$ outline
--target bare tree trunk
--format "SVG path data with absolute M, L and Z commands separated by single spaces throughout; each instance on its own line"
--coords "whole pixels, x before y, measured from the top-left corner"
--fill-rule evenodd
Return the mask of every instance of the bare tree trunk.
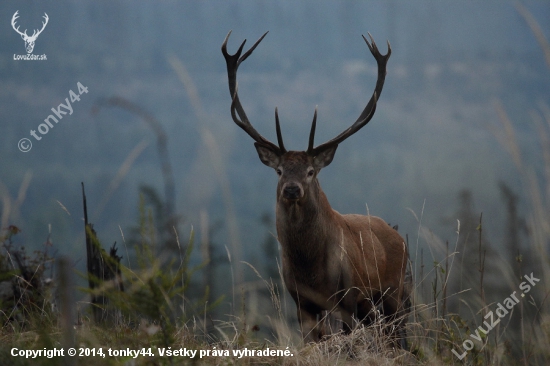
M 117 318 L 118 311 L 107 308 L 108 302 L 108 298 L 104 296 L 105 286 L 108 281 L 114 281 L 113 287 L 119 291 L 124 291 L 120 267 L 121 257 L 117 255 L 116 241 L 111 248 L 109 255 L 102 248 L 92 224 L 88 222 L 86 195 L 85 196 L 84 185 L 82 182 L 82 188 L 85 228 L 87 263 L 88 281 L 90 290 L 92 290 L 91 299 L 93 318 L 96 323 L 107 322 L 113 323 Z

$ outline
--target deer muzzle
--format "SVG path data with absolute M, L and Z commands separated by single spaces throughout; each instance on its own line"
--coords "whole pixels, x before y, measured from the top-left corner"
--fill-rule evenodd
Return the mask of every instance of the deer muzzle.
M 303 195 L 303 190 L 299 184 L 295 183 L 287 183 L 283 188 L 283 196 L 285 199 L 292 200 L 296 200 L 302 197 Z

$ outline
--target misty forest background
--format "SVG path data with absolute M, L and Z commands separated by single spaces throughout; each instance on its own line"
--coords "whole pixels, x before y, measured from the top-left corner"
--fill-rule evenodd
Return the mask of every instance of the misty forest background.
M 85 271 L 85 258 L 81 182 L 85 183 L 90 218 L 105 248 L 116 241 L 125 266 L 132 257 L 132 242 L 139 219 L 140 191 L 150 209 L 169 201 L 171 212 L 181 217 L 176 228 L 184 244 L 194 227 L 197 245 L 192 262 L 199 263 L 210 256 L 208 270 L 195 276 L 197 294 L 204 283 L 212 287 L 212 299 L 225 295 L 223 303 L 213 311 L 220 317 L 232 310 L 235 288 L 255 289 L 259 277 L 241 260 L 252 264 L 264 278 L 277 278 L 278 249 L 274 224 L 276 174 L 259 161 L 251 139 L 232 122 L 225 64 L 220 47 L 228 31 L 233 29 L 228 48 L 232 54 L 246 37 L 248 47 L 267 30 L 268 35 L 239 71 L 239 95 L 250 119 L 263 136 L 275 140 L 274 107 L 278 107 L 286 147 L 304 150 L 315 106 L 319 106 L 316 142 L 328 140 L 349 126 L 357 117 L 371 95 L 376 78 L 376 64 L 360 35 L 370 32 L 384 54 L 389 39 L 393 50 L 383 93 L 372 122 L 340 146 L 332 164 L 318 176 L 333 208 L 343 213 L 367 213 L 381 217 L 409 236 L 415 262 L 422 248 L 425 264 L 442 258 L 432 258 L 427 243 L 436 238 L 456 243 L 457 220 L 461 221 L 459 249 L 478 240 L 479 215 L 483 213 L 483 244 L 494 265 L 513 268 L 518 253 L 528 257 L 529 217 L 532 201 L 521 175 L 532 174 L 535 182 L 544 180 L 541 142 L 531 112 L 548 114 L 550 72 L 539 44 L 513 1 L 192 1 L 179 2 L 125 1 L 109 2 L 37 1 L 0 3 L 0 211 L 2 230 L 13 224 L 22 230 L 13 240 L 29 249 L 43 249 L 47 240 L 52 246 L 49 253 L 70 257 L 76 270 Z M 112 97 L 125 98 L 157 119 L 166 137 L 167 154 L 173 175 L 174 198 L 161 168 L 168 162 L 158 152 L 157 133 L 134 113 L 104 104 Z M 24 43 L 11 27 L 11 16 L 18 10 L 21 29 L 39 28 L 45 11 L 50 23 L 37 39 L 34 54 L 47 54 L 47 61 L 13 61 L 13 54 L 25 54 Z M 29 135 L 73 91 L 77 92 L 77 81 L 89 88 L 73 106 L 74 114 L 65 116 L 38 142 Z M 499 141 L 507 133 L 501 120 L 505 113 L 513 125 L 521 153 L 521 169 Z M 550 37 L 550 2 L 522 1 L 523 6 L 536 18 L 546 37 Z M 499 271 L 487 269 L 486 292 L 498 285 Z M 32 150 L 23 154 L 16 145 L 23 136 L 33 140 Z M 173 248 L 158 248 L 158 253 L 167 257 Z M 502 301 L 502 294 L 486 295 Z M 471 276 L 477 278 L 477 270 L 471 266 Z

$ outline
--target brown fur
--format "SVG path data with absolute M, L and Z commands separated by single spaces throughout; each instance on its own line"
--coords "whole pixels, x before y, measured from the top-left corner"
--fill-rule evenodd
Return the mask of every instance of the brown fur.
M 318 182 L 317 175 L 322 166 L 318 165 L 313 157 L 304 152 L 290 151 L 279 157 L 257 146 L 260 157 L 264 163 L 281 171 L 277 192 L 276 221 L 278 238 L 282 249 L 282 261 L 284 281 L 298 308 L 298 316 L 305 340 L 320 340 L 324 333 L 318 321 L 323 311 L 340 311 L 344 322 L 344 329 L 349 332 L 354 325 L 352 318 L 366 323 L 373 317 L 373 303 L 382 300 L 384 314 L 391 320 L 396 320 L 399 329 L 398 336 L 403 336 L 402 330 L 403 322 L 396 319 L 406 313 L 404 300 L 408 295 L 404 281 L 408 255 L 404 240 L 396 231 L 380 218 L 374 216 L 354 215 L 343 215 L 332 209 Z M 286 199 L 284 190 L 290 185 L 300 186 L 300 197 L 296 199 Z M 307 178 L 308 168 L 315 173 Z

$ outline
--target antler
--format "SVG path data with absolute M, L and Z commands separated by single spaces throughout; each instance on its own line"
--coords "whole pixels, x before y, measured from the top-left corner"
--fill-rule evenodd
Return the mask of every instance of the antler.
M 49 18 L 47 14 L 45 13 L 46 14 L 42 17 L 45 19 L 45 22 L 42 22 L 43 25 L 41 30 L 40 31 L 34 30 L 33 35 L 29 38 L 33 38 L 36 39 L 44 29 L 47 24 L 49 20 Z
M 42 29 L 38 30 L 34 30 L 32 36 L 28 36 L 26 32 L 26 28 L 24 32 L 19 31 L 19 26 L 16 27 L 16 21 L 19 17 L 18 13 L 18 9 L 13 16 L 12 19 L 11 24 L 14 30 L 26 39 L 33 40 L 37 38 L 44 29 L 47 24 L 49 20 L 49 18 L 47 14 L 46 13 L 43 17 L 46 21 L 41 23 L 43 24 Z
M 267 34 L 268 32 L 264 33 L 255 43 L 252 47 L 241 56 L 242 51 L 246 41 L 244 40 L 238 50 L 234 55 L 230 55 L 227 51 L 227 42 L 232 31 L 229 31 L 221 47 L 222 52 L 226 61 L 230 94 L 232 98 L 231 111 L 232 118 L 236 124 L 240 127 L 251 137 L 258 143 L 268 147 L 280 156 L 286 152 L 283 142 L 280 127 L 277 110 L 275 111 L 277 136 L 279 147 L 265 138 L 260 134 L 254 128 L 249 121 L 239 99 L 238 92 L 238 86 L 236 78 L 239 65 L 250 55 Z
M 18 13 L 18 9 L 14 14 L 11 21 L 12 28 L 19 34 L 22 36 L 27 36 L 26 33 L 26 28 L 24 32 L 19 31 L 19 27 L 18 25 L 16 29 L 16 19 L 19 18 Z
M 368 123 L 371 119 L 376 109 L 377 100 L 381 93 L 384 84 L 386 73 L 386 65 L 391 53 L 391 47 L 389 41 L 387 43 L 388 47 L 388 51 L 386 55 L 382 55 L 379 51 L 377 46 L 372 36 L 368 33 L 371 43 L 366 39 L 364 35 L 362 36 L 366 43 L 370 51 L 376 60 L 378 65 L 378 77 L 375 89 L 373 95 L 357 120 L 347 129 L 334 138 L 314 148 L 313 149 L 314 136 L 315 132 L 317 111 L 315 111 L 314 119 L 312 123 L 310 134 L 308 150 L 307 149 L 308 154 L 315 156 L 321 152 L 332 147 L 336 146 L 355 133 Z

